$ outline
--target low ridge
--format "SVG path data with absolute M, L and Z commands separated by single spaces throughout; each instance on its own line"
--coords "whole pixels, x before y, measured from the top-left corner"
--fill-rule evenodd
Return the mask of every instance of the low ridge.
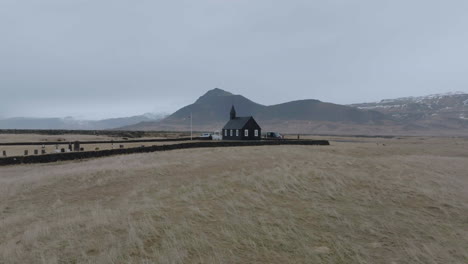
M 207 92 L 192 104 L 184 107 L 180 109 L 165 119 L 157 122 L 147 122 L 128 127 L 121 128 L 124 129 L 147 130 L 185 130 L 189 129 L 189 117 L 192 116 L 194 129 L 199 130 L 214 130 L 219 129 L 228 120 L 230 107 L 234 104 L 240 116 L 253 116 L 268 129 L 282 130 L 283 131 L 288 130 L 286 123 L 295 123 L 293 129 L 297 132 L 305 132 L 317 125 L 317 122 L 330 122 L 334 123 L 339 122 L 347 124 L 380 124 L 387 120 L 386 116 L 376 111 L 362 110 L 353 107 L 322 102 L 318 100 L 300 100 L 276 105 L 266 106 L 252 101 L 241 95 L 236 95 L 218 88 L 216 88 Z M 304 124 L 307 124 L 307 128 L 300 127 Z

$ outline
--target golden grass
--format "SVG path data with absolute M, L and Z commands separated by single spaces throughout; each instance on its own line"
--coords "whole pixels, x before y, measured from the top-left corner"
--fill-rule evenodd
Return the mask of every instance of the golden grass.
M 408 139 L 367 140 L 359 143 L 332 142 L 333 146 L 274 146 L 188 150 L 120 156 L 76 162 L 5 167 L 0 168 L 0 263 L 468 263 L 468 140 L 456 138 L 412 138 Z
M 0 134 L 0 142 L 36 142 L 45 141 L 43 142 L 52 141 L 52 142 L 59 141 L 68 142 L 77 140 L 86 141 L 111 140 L 116 138 L 111 137 L 103 135 L 80 135 L 76 134 L 56 135 L 51 135 L 29 134 Z
M 82 141 L 105 141 L 117 140 L 121 141 L 125 139 L 118 137 L 113 137 L 101 135 L 77 135 L 73 134 L 61 135 L 20 134 L 0 134 L 0 142 L 4 143 L 25 142 L 61 142 L 64 144 L 54 145 L 46 145 L 42 148 L 42 144 L 38 145 L 12 146 L 0 146 L 0 158 L 3 158 L 3 151 L 6 151 L 7 157 L 18 156 L 22 156 L 25 154 L 25 150 L 28 150 L 28 155 L 34 155 L 34 151 L 37 150 L 40 156 L 43 148 L 47 154 L 59 152 L 63 148 L 68 151 L 69 142 Z M 107 150 L 119 148 L 121 144 L 126 148 L 131 148 L 143 146 L 149 146 L 173 144 L 182 143 L 180 142 L 171 141 L 169 142 L 156 142 L 126 143 L 116 143 L 112 145 L 111 143 L 101 144 L 82 144 L 79 146 L 85 150 L 83 151 L 93 151 L 97 149 L 102 150 Z M 152 132 L 153 137 L 144 137 L 136 139 L 129 139 L 132 140 L 163 139 L 170 138 L 187 137 L 187 135 L 183 133 L 174 133 L 170 132 L 166 133 L 162 132 Z
M 119 149 L 122 144 L 125 148 L 134 148 L 142 146 L 148 146 L 169 145 L 174 144 L 187 143 L 187 141 L 169 141 L 167 142 L 150 142 L 128 143 L 115 143 L 112 145 L 111 143 L 99 144 L 81 144 L 79 148 L 83 148 L 83 151 L 108 150 L 115 149 Z M 1 151 L 5 150 L 7 154 L 7 157 L 20 156 L 24 156 L 25 150 L 28 150 L 28 156 L 34 155 L 34 150 L 38 150 L 39 155 L 41 155 L 42 145 L 36 146 L 32 146 L 26 145 L 24 146 L 0 146 L 0 155 L 4 152 Z M 57 145 L 45 145 L 44 148 L 46 154 L 50 154 L 59 152 L 63 148 L 67 151 L 69 147 L 68 143 Z M 4 156 L 0 156 L 2 158 Z

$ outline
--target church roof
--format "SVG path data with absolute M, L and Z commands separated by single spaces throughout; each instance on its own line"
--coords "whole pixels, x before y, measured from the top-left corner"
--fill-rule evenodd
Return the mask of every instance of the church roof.
M 225 129 L 242 129 L 252 117 L 253 116 L 248 116 L 250 117 L 237 117 L 228 121 L 226 125 L 222 128 Z

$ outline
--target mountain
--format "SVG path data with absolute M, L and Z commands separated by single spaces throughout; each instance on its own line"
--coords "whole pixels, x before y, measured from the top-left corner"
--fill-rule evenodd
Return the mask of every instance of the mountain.
M 264 129 L 271 130 L 279 130 L 283 132 L 302 132 L 323 131 L 316 125 L 321 124 L 326 126 L 321 128 L 333 127 L 337 130 L 347 130 L 347 127 L 359 125 L 370 125 L 383 124 L 391 121 L 387 116 L 377 111 L 367 110 L 361 110 L 354 107 L 322 102 L 318 100 L 300 100 L 276 105 L 266 106 L 252 101 L 241 95 L 236 95 L 218 88 L 209 91 L 198 99 L 192 104 L 182 108 L 166 118 L 156 122 L 143 122 L 136 125 L 128 126 L 120 128 L 126 130 L 190 130 L 190 116 L 193 117 L 192 121 L 194 130 L 219 130 L 225 124 L 228 119 L 231 106 L 235 105 L 238 116 L 254 116 Z
M 162 114 L 145 113 L 147 114 L 128 117 L 115 118 L 99 120 L 100 121 L 90 121 L 88 122 L 89 126 L 93 129 L 111 129 L 118 128 L 124 126 L 136 124 L 141 122 L 150 121 L 155 121 L 160 120 L 166 117 L 168 115 L 160 113 Z
M 414 97 L 406 97 L 394 99 L 386 99 L 379 102 L 357 104 L 351 105 L 362 110 L 373 110 L 378 111 L 386 115 L 407 127 L 423 129 L 429 130 L 433 129 L 446 130 L 459 130 L 468 129 L 468 94 L 461 92 L 453 92 L 455 93 L 435 94 L 426 96 Z
M 15 118 L 9 118 L 0 120 L 0 129 L 64 129 L 69 126 L 67 126 L 67 119 L 63 118 L 35 118 L 17 117 Z
M 318 100 L 300 100 L 266 107 L 262 111 L 258 113 L 258 120 L 294 120 L 317 121 L 346 122 L 360 124 L 381 124 L 386 118 L 384 115 L 376 111 L 365 111 L 352 107 L 322 102 Z
M 238 110 L 238 115 L 251 115 L 251 113 L 257 113 L 266 107 L 256 103 L 240 95 L 235 95 L 217 88 L 207 92 L 206 94 L 202 96 L 192 104 L 182 108 L 166 118 L 164 122 L 176 123 L 184 121 L 192 114 L 194 120 L 197 124 L 204 125 L 208 125 L 217 122 L 226 122 L 226 113 L 229 113 L 231 106 L 235 105 Z
M 23 117 L 0 119 L 0 129 L 56 129 L 79 130 L 95 130 L 112 129 L 135 124 L 146 121 L 158 121 L 166 116 L 163 114 L 151 114 L 147 114 L 129 117 L 115 118 L 99 120 L 81 120 L 70 117 L 62 118 L 29 118 Z
M 468 94 L 460 92 L 414 97 L 408 97 L 393 99 L 387 99 L 377 102 L 348 105 L 340 105 L 312 99 L 300 100 L 267 106 L 252 101 L 245 97 L 216 88 L 209 91 L 199 98 L 192 104 L 185 106 L 169 116 L 160 114 L 146 114 L 142 115 L 93 121 L 70 118 L 18 118 L 0 119 L 0 129 L 76 129 L 95 130 L 104 129 L 137 130 L 189 131 L 191 120 L 195 131 L 211 131 L 220 130 L 228 120 L 231 106 L 235 105 L 238 116 L 254 116 L 264 131 L 277 131 L 285 133 L 359 135 L 443 135 L 464 136 L 468 135 Z

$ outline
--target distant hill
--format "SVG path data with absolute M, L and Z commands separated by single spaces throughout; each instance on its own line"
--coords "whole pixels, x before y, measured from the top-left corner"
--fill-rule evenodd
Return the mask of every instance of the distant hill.
M 77 130 L 95 130 L 112 129 L 124 126 L 131 125 L 146 121 L 158 121 L 166 116 L 162 114 L 145 114 L 136 116 L 98 120 L 80 120 L 69 117 L 63 118 L 29 118 L 23 117 L 0 119 L 0 129 L 54 129 Z
M 365 111 L 352 107 L 322 102 L 318 100 L 299 100 L 281 104 L 269 106 L 263 109 L 257 114 L 259 120 L 292 120 L 315 121 L 343 122 L 347 123 L 364 124 L 381 124 L 386 118 L 386 116 L 376 111 Z
M 393 99 L 386 99 L 379 102 L 345 105 L 334 104 L 312 99 L 300 100 L 267 106 L 252 101 L 246 97 L 215 88 L 197 99 L 194 103 L 183 107 L 171 115 L 155 115 L 147 114 L 129 117 L 117 118 L 94 121 L 69 118 L 18 118 L 0 119 L 0 129 L 65 129 L 94 130 L 105 129 L 138 130 L 185 131 L 190 130 L 190 116 L 193 116 L 193 130 L 198 131 L 211 131 L 220 130 L 229 118 L 229 112 L 232 105 L 236 107 L 238 116 L 254 116 L 264 130 L 277 131 L 285 133 L 359 135 L 468 135 L 468 94 L 459 92 L 416 97 L 408 97 Z
M 266 107 L 256 103 L 240 95 L 236 95 L 217 88 L 207 92 L 206 94 L 202 96 L 192 104 L 180 109 L 160 122 L 164 123 L 167 122 L 173 123 L 182 122 L 188 118 L 192 113 L 194 121 L 198 125 L 208 125 L 219 122 L 225 122 L 230 110 L 231 106 L 235 105 L 240 116 L 245 115 L 251 115 L 260 112 Z
M 259 104 L 248 99 L 241 95 L 236 95 L 218 88 L 214 88 L 202 96 L 192 104 L 182 108 L 166 118 L 156 122 L 143 122 L 136 125 L 127 126 L 120 129 L 139 130 L 189 130 L 190 118 L 191 113 L 193 116 L 193 126 L 195 130 L 219 130 L 224 124 L 228 120 L 230 107 L 234 105 L 239 116 L 247 116 L 252 115 L 262 124 L 265 129 L 287 131 L 312 131 L 317 126 L 318 122 L 328 122 L 335 123 L 335 126 L 371 125 L 382 124 L 392 121 L 387 116 L 379 112 L 370 110 L 361 110 L 354 107 L 322 102 L 318 100 L 304 100 L 296 101 L 270 106 Z M 288 128 L 291 123 L 292 127 Z
M 461 92 L 438 94 L 416 97 L 406 97 L 394 99 L 386 99 L 379 102 L 357 104 L 351 105 L 362 110 L 373 110 L 378 111 L 388 116 L 394 120 L 400 123 L 405 127 L 409 129 L 442 130 L 461 130 L 468 129 L 468 94 Z

